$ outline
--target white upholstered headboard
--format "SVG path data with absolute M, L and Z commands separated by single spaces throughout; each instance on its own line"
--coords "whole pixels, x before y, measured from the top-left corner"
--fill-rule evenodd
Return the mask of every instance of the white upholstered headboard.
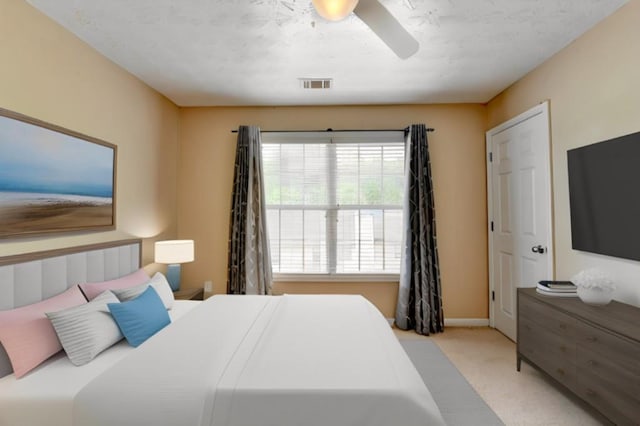
M 141 239 L 131 239 L 84 246 L 9 256 L 0 258 L 0 310 L 6 310 L 38 302 L 61 293 L 74 285 L 86 282 L 98 282 L 113 279 L 130 273 L 140 268 L 141 258 Z M 0 344 L 0 378 L 12 371 L 6 353 Z

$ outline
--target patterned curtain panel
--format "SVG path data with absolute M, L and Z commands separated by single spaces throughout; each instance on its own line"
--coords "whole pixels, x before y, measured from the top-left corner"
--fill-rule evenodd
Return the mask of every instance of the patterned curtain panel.
M 427 335 L 444 330 L 440 276 L 439 272 L 434 203 L 430 161 L 428 146 L 426 125 L 411 125 L 406 139 L 405 162 L 405 191 L 403 213 L 403 238 L 400 280 L 398 302 L 396 312 L 396 325 L 403 330 L 413 329 L 420 334 Z
M 259 127 L 253 126 L 240 126 L 238 133 L 233 189 L 229 238 L 228 277 L 227 290 L 229 294 L 271 294 L 272 273 L 266 222 L 266 216 L 260 131 Z

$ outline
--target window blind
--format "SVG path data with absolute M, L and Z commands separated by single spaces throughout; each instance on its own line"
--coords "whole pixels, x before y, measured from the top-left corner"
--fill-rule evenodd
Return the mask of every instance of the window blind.
M 262 147 L 268 230 L 273 272 L 286 274 L 398 274 L 400 265 L 402 211 L 404 172 L 404 134 L 400 131 L 389 132 L 275 133 L 262 134 Z

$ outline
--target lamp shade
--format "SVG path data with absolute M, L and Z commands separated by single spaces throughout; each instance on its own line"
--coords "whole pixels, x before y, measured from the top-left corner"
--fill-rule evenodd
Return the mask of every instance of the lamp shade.
M 324 18 L 331 21 L 338 21 L 343 19 L 353 12 L 359 0 L 312 0 L 313 5 L 319 15 Z
M 155 243 L 155 262 L 165 264 L 179 264 L 194 261 L 194 240 L 167 240 L 165 241 L 159 241 Z

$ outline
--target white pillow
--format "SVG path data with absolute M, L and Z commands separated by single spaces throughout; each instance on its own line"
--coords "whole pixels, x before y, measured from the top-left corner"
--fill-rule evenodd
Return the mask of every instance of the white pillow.
M 165 276 L 162 273 L 158 272 L 153 276 L 149 282 L 129 288 L 121 289 L 113 289 L 112 291 L 122 303 L 133 299 L 144 292 L 149 286 L 153 287 L 154 289 L 160 297 L 166 309 L 169 310 L 172 308 L 174 301 L 174 296 L 170 286 Z
M 110 291 L 105 291 L 88 303 L 55 312 L 47 312 L 46 315 L 50 320 L 69 359 L 74 365 L 79 366 L 86 364 L 96 357 L 99 353 L 112 346 L 124 337 L 108 309 L 107 303 L 119 303 L 118 298 Z

